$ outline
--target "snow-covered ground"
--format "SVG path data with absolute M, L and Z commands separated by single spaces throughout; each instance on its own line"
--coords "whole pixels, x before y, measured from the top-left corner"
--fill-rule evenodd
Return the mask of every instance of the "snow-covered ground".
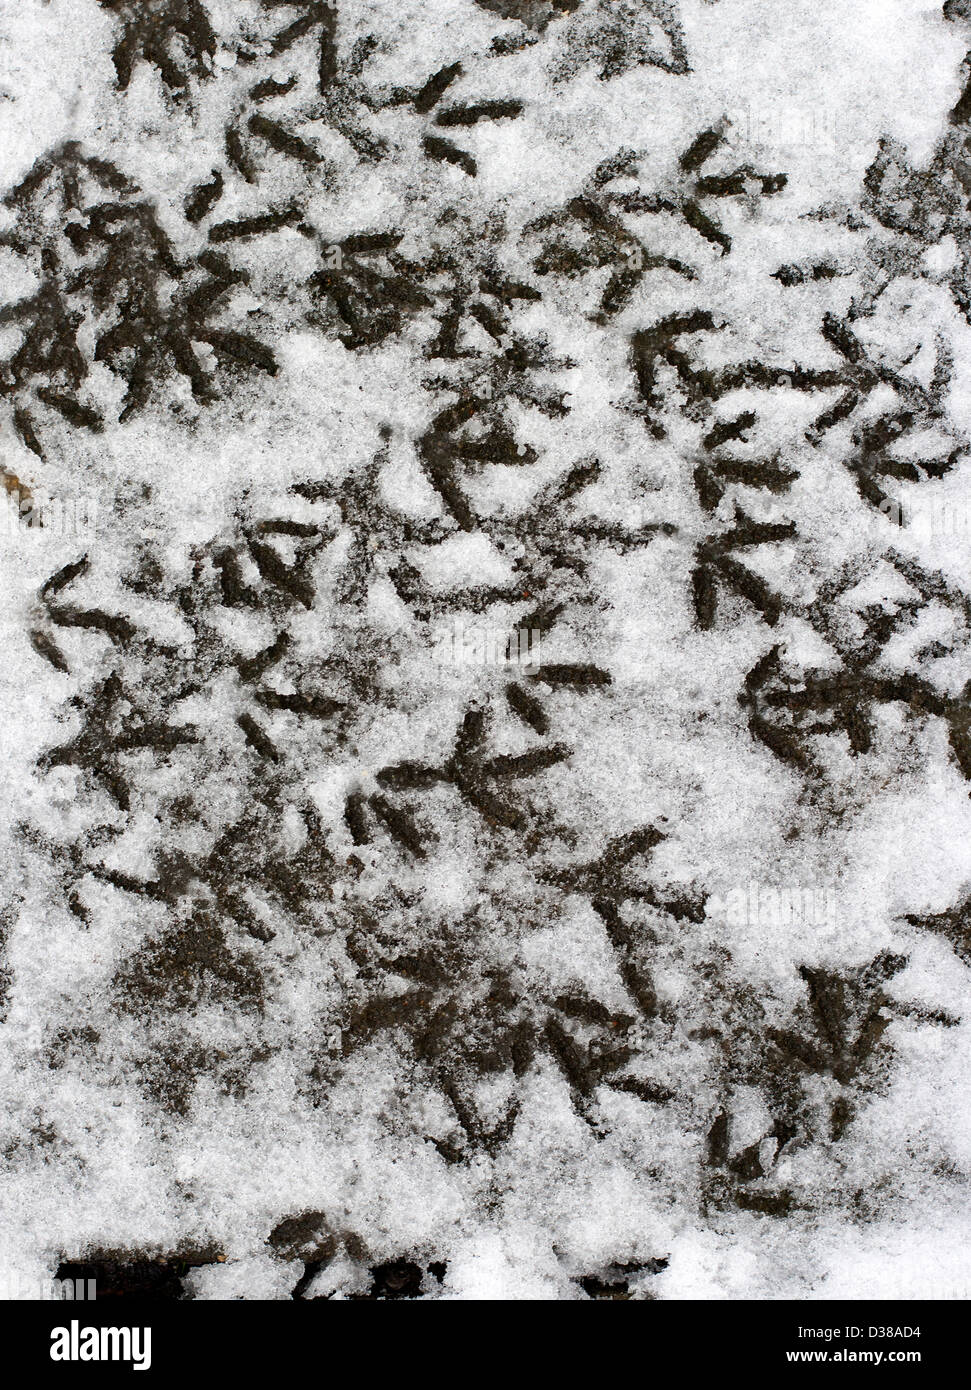
M 971 1290 L 969 1227 L 971 992 L 971 88 L 971 4 L 956 0 L 509 0 L 25 0 L 0 7 L 0 586 L 3 805 L 0 809 L 0 1284 L 15 1298 L 70 1264 L 185 1260 L 184 1292 L 201 1299 L 417 1295 L 429 1298 L 966 1298 Z

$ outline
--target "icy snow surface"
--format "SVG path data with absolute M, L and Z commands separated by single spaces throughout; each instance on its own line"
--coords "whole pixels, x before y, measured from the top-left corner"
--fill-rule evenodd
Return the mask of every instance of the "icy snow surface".
M 0 1279 L 24 1288 L 70 1263 L 179 1261 L 177 1287 L 195 1299 L 395 1296 L 458 1299 L 967 1297 L 971 1290 L 969 1044 L 971 940 L 971 112 L 969 0 L 511 0 L 10 0 L 0 7 L 0 584 L 3 803 L 0 812 Z

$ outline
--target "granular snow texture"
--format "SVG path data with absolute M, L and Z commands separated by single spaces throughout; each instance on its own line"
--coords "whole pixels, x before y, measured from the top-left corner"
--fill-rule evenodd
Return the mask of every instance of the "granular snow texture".
M 201 1299 L 963 1298 L 971 1293 L 971 978 L 971 4 L 962 0 L 503 0 L 23 0 L 0 8 L 0 368 L 3 806 L 0 815 L 0 1281 L 15 1292 L 62 1272 L 96 1273 L 105 1288 Z

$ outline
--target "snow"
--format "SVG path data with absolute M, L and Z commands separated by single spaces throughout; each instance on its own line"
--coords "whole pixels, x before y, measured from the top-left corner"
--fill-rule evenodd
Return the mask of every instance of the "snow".
M 68 1263 L 188 1259 L 182 1290 L 196 1300 L 374 1297 L 523 1300 L 968 1297 L 969 1109 L 971 602 L 967 580 L 971 410 L 968 22 L 927 1 L 581 0 L 573 15 L 538 0 L 342 0 L 338 7 L 215 0 L 26 0 L 0 14 L 0 304 L 2 810 L 0 814 L 0 1285 L 20 1297 Z M 504 642 L 537 632 L 528 661 Z

